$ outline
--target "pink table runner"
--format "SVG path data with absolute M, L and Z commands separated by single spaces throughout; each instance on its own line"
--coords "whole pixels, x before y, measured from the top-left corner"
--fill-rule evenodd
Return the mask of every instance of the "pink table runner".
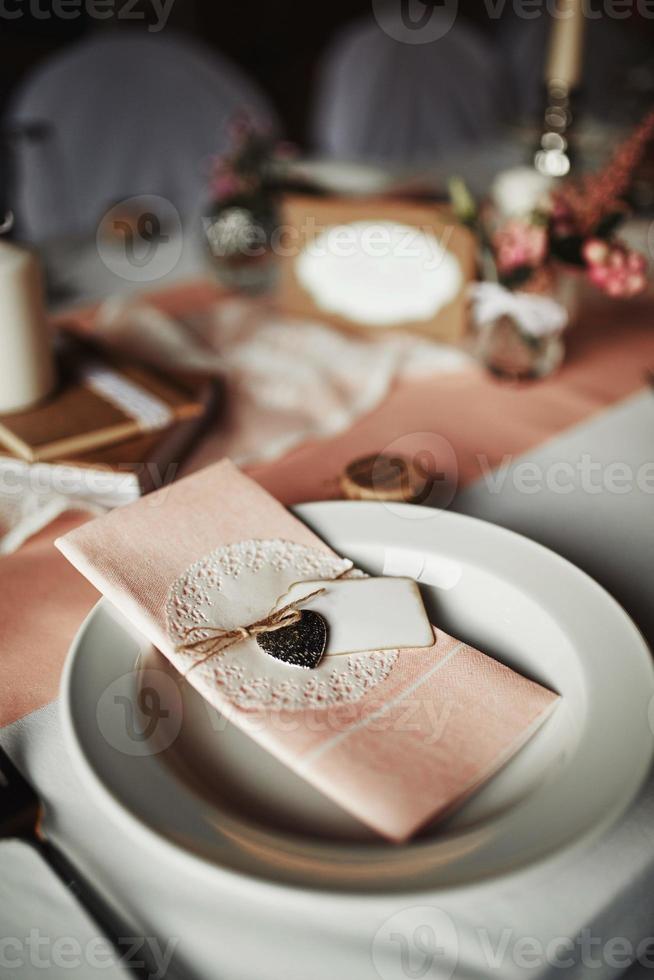
M 597 301 L 587 307 L 582 321 L 569 336 L 567 361 L 556 377 L 531 385 L 503 385 L 474 371 L 399 385 L 381 406 L 338 437 L 305 445 L 280 460 L 252 468 L 250 474 L 285 505 L 336 496 L 336 480 L 344 465 L 356 456 L 381 451 L 402 436 L 401 450 L 405 455 L 424 447 L 425 433 L 432 433 L 451 444 L 456 458 L 459 486 L 463 486 L 513 456 L 523 453 L 643 387 L 647 367 L 654 367 L 654 305 L 650 297 L 626 304 Z M 65 515 L 11 557 L 0 559 L 0 621 L 3 638 L 0 653 L 0 728 L 54 699 L 66 651 L 81 620 L 98 596 L 55 550 L 51 541 L 86 518 L 82 515 Z M 172 315 L 200 311 L 221 294 L 209 283 L 197 283 L 167 291 L 152 300 Z M 215 461 L 216 451 L 210 434 L 185 466 L 187 472 Z M 73 315 L 79 326 L 92 327 L 93 310 Z

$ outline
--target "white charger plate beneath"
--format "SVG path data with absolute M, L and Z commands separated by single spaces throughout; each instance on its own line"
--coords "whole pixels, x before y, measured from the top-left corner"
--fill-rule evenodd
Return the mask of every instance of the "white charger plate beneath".
M 654 744 L 651 727 L 654 673 L 648 648 L 627 614 L 600 586 L 564 559 L 527 539 L 499 527 L 460 515 L 401 504 L 327 502 L 299 506 L 296 513 L 336 550 L 370 573 L 415 577 L 434 623 L 561 694 L 561 704 L 535 737 L 502 771 L 447 821 L 425 829 L 410 844 L 399 846 L 385 843 L 295 775 L 212 709 L 106 601 L 101 601 L 84 622 L 71 649 L 62 684 L 61 701 L 67 745 L 89 789 L 128 828 L 211 875 L 222 871 L 286 887 L 368 893 L 411 892 L 461 887 L 513 871 L 552 856 L 609 826 L 631 803 L 649 770 Z

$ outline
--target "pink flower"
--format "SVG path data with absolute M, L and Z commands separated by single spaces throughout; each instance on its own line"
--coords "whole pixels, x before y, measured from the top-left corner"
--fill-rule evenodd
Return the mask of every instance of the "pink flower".
M 495 250 L 499 274 L 506 275 L 521 267 L 529 267 L 536 268 L 544 262 L 547 252 L 547 236 L 545 227 L 517 219 L 512 219 L 496 232 L 493 238 L 493 245 Z
M 645 256 L 641 253 L 634 251 L 630 251 L 627 256 L 627 266 L 630 271 L 641 275 L 645 275 L 647 267 L 647 261 Z
M 211 183 L 211 190 L 214 196 L 218 200 L 223 200 L 235 196 L 241 189 L 241 182 L 238 176 L 232 172 L 226 171 L 215 173 Z
M 601 264 L 591 265 L 588 274 L 590 279 L 599 289 L 604 289 L 609 279 L 609 269 L 607 265 Z
M 605 262 L 609 254 L 609 245 L 603 240 L 595 238 L 590 238 L 583 244 L 582 253 L 584 259 L 588 265 L 594 265 Z
M 600 289 L 610 296 L 617 298 L 628 298 L 636 295 L 646 288 L 646 260 L 644 255 L 629 249 L 621 243 L 610 244 L 597 239 L 589 239 L 582 248 L 583 256 L 588 265 L 588 274 L 591 281 Z

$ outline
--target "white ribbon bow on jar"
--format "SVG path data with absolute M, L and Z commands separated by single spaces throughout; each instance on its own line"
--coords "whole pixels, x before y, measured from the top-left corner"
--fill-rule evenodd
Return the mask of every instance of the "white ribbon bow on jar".
M 472 302 L 473 317 L 478 325 L 488 324 L 502 316 L 508 316 L 514 319 L 523 332 L 534 337 L 543 337 L 562 332 L 568 324 L 568 313 L 563 305 L 551 297 L 542 295 L 522 292 L 513 292 L 494 282 L 480 282 L 470 285 L 469 296 Z

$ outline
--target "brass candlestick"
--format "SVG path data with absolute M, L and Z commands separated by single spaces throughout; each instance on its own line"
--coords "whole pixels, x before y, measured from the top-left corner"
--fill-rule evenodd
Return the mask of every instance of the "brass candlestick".
M 543 133 L 534 160 L 537 170 L 546 176 L 558 178 L 566 176 L 570 171 L 572 161 L 570 139 L 570 133 L 573 120 L 572 96 L 581 79 L 582 73 L 585 24 L 582 0 L 562 0 L 552 18 L 550 41 L 545 73 L 545 81 L 547 96 Z

